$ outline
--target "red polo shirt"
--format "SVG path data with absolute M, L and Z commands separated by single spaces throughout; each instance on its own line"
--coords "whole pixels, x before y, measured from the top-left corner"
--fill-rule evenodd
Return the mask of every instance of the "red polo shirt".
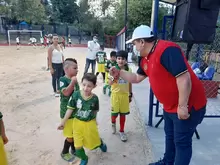
M 194 73 L 187 61 L 180 47 L 176 44 L 170 41 L 158 40 L 155 44 L 150 54 L 146 57 L 142 57 L 139 62 L 139 68 L 137 72 L 138 74 L 145 75 L 149 77 L 149 81 L 152 89 L 159 102 L 163 104 L 165 111 L 171 113 L 176 113 L 178 105 L 179 105 L 178 100 L 179 94 L 176 81 L 176 78 L 182 74 L 188 71 L 190 75 L 192 84 L 192 88 L 188 102 L 189 110 L 193 107 L 197 110 L 201 109 L 205 106 L 207 101 L 205 93 L 204 88 L 201 82 Z

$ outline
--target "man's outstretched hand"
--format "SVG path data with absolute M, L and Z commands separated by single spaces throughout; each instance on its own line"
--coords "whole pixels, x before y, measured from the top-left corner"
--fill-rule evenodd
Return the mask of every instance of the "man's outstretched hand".
M 116 67 L 111 67 L 109 70 L 109 74 L 113 77 L 115 78 L 113 79 L 118 79 L 120 76 L 120 69 L 119 71 Z

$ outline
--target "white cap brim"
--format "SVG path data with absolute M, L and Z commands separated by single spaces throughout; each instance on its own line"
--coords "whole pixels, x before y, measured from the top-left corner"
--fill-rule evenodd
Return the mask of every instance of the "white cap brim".
M 126 44 L 134 43 L 132 42 L 136 39 L 131 39 L 127 41 L 126 40 Z

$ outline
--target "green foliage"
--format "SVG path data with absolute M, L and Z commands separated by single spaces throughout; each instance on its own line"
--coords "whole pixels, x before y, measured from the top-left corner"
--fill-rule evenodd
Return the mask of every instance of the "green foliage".
M 40 1 L 36 0 L 15 0 L 11 1 L 11 15 L 12 19 L 13 17 L 17 19 L 18 20 L 24 20 L 30 23 L 31 22 L 42 23 L 44 22 L 46 17 L 45 12 L 44 6 L 42 5 Z
M 51 21 L 55 23 L 68 23 L 72 24 L 76 20 L 77 16 L 78 7 L 76 3 L 76 0 L 51 0 L 52 8 L 52 10 Z
M 77 0 L 0 0 L 0 14 L 10 18 L 12 20 L 22 21 L 23 20 L 29 23 L 51 23 L 62 24 L 66 23 L 70 25 L 74 25 L 79 30 L 79 34 L 82 31 L 86 32 L 90 35 L 97 34 L 103 35 L 104 33 L 110 35 L 115 35 L 124 27 L 125 21 L 124 22 L 125 14 L 125 0 L 99 0 L 99 5 L 92 6 L 89 0 L 79 0 L 78 5 L 76 3 Z M 145 24 L 150 25 L 152 5 L 152 0 L 128 0 L 128 20 L 127 24 L 129 29 L 133 29 L 141 24 Z M 161 28 L 163 16 L 168 14 L 169 10 L 167 6 L 160 5 L 159 20 L 159 29 Z

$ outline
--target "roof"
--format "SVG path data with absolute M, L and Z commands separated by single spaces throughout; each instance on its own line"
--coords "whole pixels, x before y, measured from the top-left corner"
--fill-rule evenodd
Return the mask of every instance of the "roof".
M 125 27 L 116 35 L 118 36 L 124 33 L 125 31 Z
M 175 4 L 176 2 L 176 0 L 161 0 L 159 1 L 171 4 Z

